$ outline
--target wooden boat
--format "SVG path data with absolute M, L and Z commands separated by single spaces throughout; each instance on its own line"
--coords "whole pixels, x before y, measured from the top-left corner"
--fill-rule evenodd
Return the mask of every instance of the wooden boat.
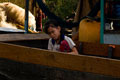
M 3 80 L 49 80 L 119 80 L 120 78 L 120 60 L 116 59 L 108 58 L 104 58 L 106 57 L 109 50 L 108 45 L 97 44 L 89 43 L 82 43 L 82 53 L 79 54 L 81 55 L 72 55 L 64 53 L 45 50 L 47 47 L 47 42 L 49 37 L 45 34 L 1 34 L 0 37 L 1 37 L 0 40 L 1 41 L 0 46 L 0 78 Z M 116 46 L 114 49 L 113 54 L 115 57 L 119 57 L 119 46 Z M 97 56 L 90 56 L 92 55 L 99 55 Z M 100 56 L 104 56 L 105 57 L 100 57 Z
M 0 42 L 1 40 L 0 47 L 0 80 L 120 80 L 120 59 L 119 61 L 120 56 L 119 51 L 120 53 L 119 45 L 112 45 L 94 43 L 80 42 L 76 42 L 77 44 L 77 48 L 79 52 L 79 55 L 65 54 L 67 53 L 49 51 L 44 49 L 47 49 L 48 39 L 49 37 L 45 34 L 1 34 L 0 37 Z

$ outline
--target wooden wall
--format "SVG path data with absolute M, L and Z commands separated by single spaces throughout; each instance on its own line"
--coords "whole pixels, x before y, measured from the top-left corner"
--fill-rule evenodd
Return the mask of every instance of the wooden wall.
M 37 64 L 45 66 L 47 66 L 59 68 L 71 70 L 76 71 L 92 73 L 97 74 L 108 76 L 114 77 L 116 78 L 120 78 L 120 60 L 104 58 L 91 56 L 77 55 L 73 55 L 57 52 L 49 51 L 41 49 L 35 48 L 26 47 L 22 46 L 8 44 L 2 43 L 0 43 L 0 58 L 1 58 L 17 61 L 28 63 Z M 55 79 L 51 79 L 49 80 L 53 80 Z M 66 79 L 64 80 L 68 80 L 70 79 Z M 72 79 L 75 80 L 77 79 Z M 97 78 L 96 80 L 98 80 Z M 103 80 L 102 78 L 101 80 Z M 107 78 L 106 80 L 108 80 Z

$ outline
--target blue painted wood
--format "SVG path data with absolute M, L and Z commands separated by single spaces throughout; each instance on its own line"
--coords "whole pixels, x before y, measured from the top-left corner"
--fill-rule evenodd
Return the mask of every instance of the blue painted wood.
M 28 24 L 29 18 L 28 20 L 29 10 L 29 0 L 26 0 L 26 4 L 25 11 L 25 33 L 28 33 Z
M 101 0 L 101 10 L 100 8 L 101 12 L 101 22 L 100 35 L 100 43 L 103 44 L 104 42 L 103 35 L 104 37 L 104 0 Z

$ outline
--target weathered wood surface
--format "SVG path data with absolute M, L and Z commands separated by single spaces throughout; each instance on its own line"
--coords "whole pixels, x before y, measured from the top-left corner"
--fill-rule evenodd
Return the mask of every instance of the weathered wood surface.
M 18 62 L 6 59 L 1 59 L 0 57 L 0 80 L 120 80 L 120 78 L 110 77 L 112 76 L 106 76 L 98 74 L 89 73 L 85 72 L 76 71 L 65 69 L 58 68 L 45 66 L 37 64 L 33 64 L 21 62 Z
M 6 43 L 19 45 L 31 47 L 36 48 L 47 49 L 49 36 L 46 34 L 42 33 L 40 34 L 1 34 L 0 37 L 0 41 Z
M 39 64 L 41 65 L 54 67 L 66 69 L 71 70 L 75 70 L 83 72 L 88 72 L 98 74 L 105 75 L 109 76 L 116 77 L 120 78 L 120 60 L 111 59 L 96 57 L 91 56 L 77 55 L 69 55 L 64 53 L 48 51 L 46 50 L 37 49 L 35 48 L 25 47 L 13 45 L 2 43 L 0 43 L 0 58 L 6 58 L 8 59 L 17 61 L 30 63 L 35 64 Z
M 108 57 L 109 49 L 109 47 L 113 46 L 112 58 L 116 58 L 120 59 L 120 45 L 114 45 L 106 44 L 94 43 L 80 42 L 75 42 L 77 46 L 77 49 L 80 50 L 80 43 L 82 43 L 82 47 L 81 45 L 82 49 L 82 53 L 79 54 L 90 55 L 99 56 Z
M 39 34 L 0 34 L 0 41 L 4 42 L 7 41 L 16 41 L 29 40 L 38 40 L 45 39 L 49 39 L 49 36 L 46 34 L 43 33 Z

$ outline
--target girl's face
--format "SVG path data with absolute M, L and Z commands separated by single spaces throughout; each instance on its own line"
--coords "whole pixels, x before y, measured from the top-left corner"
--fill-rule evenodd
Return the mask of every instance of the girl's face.
M 58 40 L 60 37 L 60 33 L 61 29 L 58 25 L 58 27 L 49 27 L 48 30 L 48 35 L 55 40 Z

